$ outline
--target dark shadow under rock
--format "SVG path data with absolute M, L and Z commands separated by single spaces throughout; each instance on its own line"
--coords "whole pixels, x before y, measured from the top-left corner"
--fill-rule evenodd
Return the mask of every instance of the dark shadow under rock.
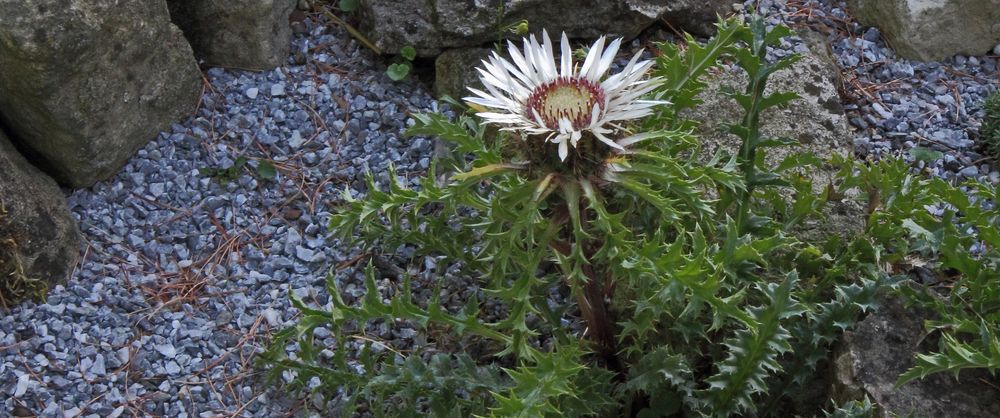
M 289 23 L 289 17 L 297 2 L 293 0 L 167 0 L 172 20 L 184 33 L 196 56 L 204 61 L 207 66 L 216 66 L 255 70 L 268 70 L 283 64 L 288 57 L 292 29 Z
M 554 37 L 565 31 L 572 39 L 593 39 L 603 35 L 623 36 L 629 40 L 657 21 L 666 21 L 679 30 L 686 30 L 702 36 L 711 35 L 718 15 L 724 15 L 732 11 L 732 2 L 725 0 L 571 0 L 525 0 L 516 2 L 495 0 L 478 1 L 450 0 L 370 0 L 359 3 L 360 28 L 378 48 L 387 53 L 396 53 L 406 46 L 413 46 L 420 56 L 431 57 L 451 48 L 478 46 L 504 38 L 521 38 L 505 28 L 526 19 L 532 32 L 539 33 L 545 28 Z

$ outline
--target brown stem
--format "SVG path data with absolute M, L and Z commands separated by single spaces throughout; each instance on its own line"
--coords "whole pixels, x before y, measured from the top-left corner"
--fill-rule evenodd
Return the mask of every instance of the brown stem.
M 579 291 L 574 291 L 581 314 L 587 325 L 586 335 L 591 339 L 596 352 L 603 361 L 608 369 L 616 372 L 619 378 L 624 378 L 625 371 L 618 356 L 617 346 L 615 336 L 614 323 L 604 299 L 610 299 L 613 291 L 611 282 L 597 273 L 592 265 L 585 265 L 582 269 L 588 280 Z M 571 251 L 570 244 L 564 241 L 555 241 L 551 243 L 552 248 L 564 255 L 569 255 Z M 572 288 L 579 285 L 571 282 L 567 277 L 567 284 Z
M 614 325 L 613 321 L 605 303 L 605 298 L 611 296 L 608 281 L 604 280 L 595 273 L 592 266 L 585 266 L 583 270 L 589 280 L 583 287 L 583 291 L 578 293 L 578 304 L 588 325 L 587 333 L 593 341 L 597 352 L 606 363 L 606 367 L 623 376 L 624 371 L 618 356 Z

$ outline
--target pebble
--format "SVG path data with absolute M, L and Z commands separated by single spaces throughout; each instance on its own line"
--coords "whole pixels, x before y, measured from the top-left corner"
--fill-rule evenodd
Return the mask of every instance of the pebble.
M 297 246 L 295 250 L 295 254 L 298 259 L 305 262 L 311 262 L 315 256 L 314 251 L 305 247 L 301 246 Z
M 288 145 L 293 149 L 297 149 L 301 147 L 305 143 L 305 139 L 301 135 L 300 131 L 296 130 L 293 130 L 291 136 L 288 141 Z
M 158 198 L 162 196 L 165 192 L 165 183 L 153 183 L 149 185 L 149 192 L 153 197 Z
M 285 95 L 285 88 L 284 84 L 279 83 L 271 86 L 270 92 L 272 97 L 280 97 Z
M 13 394 L 13 398 L 19 398 L 25 394 L 29 386 L 31 376 L 25 373 L 18 376 Z
M 180 373 L 182 369 L 181 368 L 176 361 L 170 361 L 168 362 L 167 362 L 164 368 L 167 374 L 172 375 L 176 375 Z
M 280 315 L 275 309 L 269 308 L 264 310 L 262 314 L 267 322 L 271 327 L 277 327 L 281 325 Z
M 93 374 L 97 376 L 103 376 L 107 373 L 106 368 L 105 358 L 103 354 L 97 354 L 93 363 L 89 370 Z
M 163 344 L 155 346 L 156 351 L 162 355 L 167 358 L 174 358 L 177 353 L 175 347 L 171 344 Z

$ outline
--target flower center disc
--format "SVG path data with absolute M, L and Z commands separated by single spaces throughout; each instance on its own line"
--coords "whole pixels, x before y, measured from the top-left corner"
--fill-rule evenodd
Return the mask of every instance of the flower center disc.
M 528 97 L 527 104 L 528 117 L 534 121 L 536 112 L 547 128 L 554 129 L 559 129 L 559 120 L 566 119 L 573 125 L 574 129 L 582 129 L 590 124 L 593 110 L 595 105 L 604 102 L 604 93 L 599 85 L 580 78 L 559 78 L 550 82 L 537 87 Z

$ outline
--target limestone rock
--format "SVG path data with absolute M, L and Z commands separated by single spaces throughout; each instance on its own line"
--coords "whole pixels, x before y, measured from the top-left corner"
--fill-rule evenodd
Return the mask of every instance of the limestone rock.
M 926 61 L 943 60 L 956 54 L 979 55 L 987 53 L 1000 39 L 1000 0 L 849 0 L 848 5 L 862 24 L 879 27 L 900 55 L 907 58 Z
M 180 30 L 171 24 L 164 0 L 122 2 L 109 0 L 0 0 L 0 119 L 30 158 L 60 182 L 73 187 L 87 187 L 114 174 L 136 151 L 172 122 L 193 112 L 201 92 L 201 77 L 191 51 Z
M 172 20 L 182 29 L 197 56 L 209 66 L 229 67 L 256 70 L 270 69 L 281 65 L 288 57 L 292 33 L 288 17 L 298 4 L 297 0 L 167 0 Z
M 832 397 L 839 402 L 860 399 L 867 395 L 878 407 L 881 417 L 897 416 L 940 417 L 1000 417 L 1000 398 L 997 394 L 998 379 L 981 370 L 962 371 L 958 380 L 947 374 L 938 374 L 908 383 L 899 388 L 894 387 L 898 377 L 912 366 L 914 352 L 936 346 L 925 338 L 923 321 L 930 318 L 930 313 L 915 309 L 906 308 L 900 298 L 891 298 L 883 301 L 880 310 L 866 318 L 845 334 L 834 357 Z
M 384 52 L 395 53 L 407 45 L 413 46 L 421 56 L 434 56 L 446 49 L 484 45 L 504 37 L 520 38 L 502 29 L 521 20 L 527 20 L 532 31 L 538 33 L 544 28 L 555 37 L 564 31 L 573 39 L 592 39 L 608 34 L 632 38 L 661 17 L 677 28 L 701 35 L 711 34 L 718 14 L 724 14 L 733 3 L 728 0 L 524 0 L 519 1 L 499 0 L 367 0 L 360 3 L 361 30 Z
M 5 299 L 11 299 L 10 288 L 16 287 L 23 291 L 23 284 L 13 282 L 20 279 L 39 280 L 49 288 L 66 281 L 79 260 L 81 238 L 74 219 L 67 207 L 64 195 L 54 181 L 25 160 L 0 131 L 0 179 L 0 294 Z M 9 274 L 14 271 L 14 266 L 21 270 L 18 279 Z M 8 304 L 14 301 L 4 300 Z
M 474 68 L 481 66 L 481 61 L 489 56 L 492 50 L 487 48 L 462 48 L 448 50 L 439 55 L 435 62 L 435 94 L 439 97 L 447 95 L 459 100 L 464 97 L 471 95 L 467 88 L 471 87 L 483 89 L 480 79 L 480 75 Z
M 852 139 L 836 85 L 839 76 L 830 58 L 825 56 L 825 50 L 815 48 L 790 68 L 775 73 L 769 78 L 768 92 L 791 91 L 803 97 L 784 109 L 774 108 L 765 111 L 761 118 L 763 135 L 767 137 L 787 137 L 800 141 L 798 146 L 769 148 L 766 164 L 776 166 L 791 153 L 810 152 L 821 158 L 828 159 L 836 155 L 850 156 L 852 151 Z M 685 111 L 681 116 L 700 122 L 699 133 L 702 139 L 703 156 L 706 160 L 720 148 L 731 155 L 737 153 L 741 143 L 739 138 L 725 131 L 723 123 L 738 123 L 744 112 L 736 102 L 721 92 L 725 86 L 742 92 L 746 87 L 746 75 L 741 72 L 723 72 L 710 81 L 700 97 L 705 103 L 692 110 Z M 832 233 L 844 236 L 863 231 L 865 214 L 861 205 L 849 196 L 843 202 L 831 202 L 826 209 L 826 219 L 802 226 L 802 230 L 796 231 L 800 239 L 821 240 Z M 809 172 L 817 195 L 834 180 L 837 171 L 833 166 Z

